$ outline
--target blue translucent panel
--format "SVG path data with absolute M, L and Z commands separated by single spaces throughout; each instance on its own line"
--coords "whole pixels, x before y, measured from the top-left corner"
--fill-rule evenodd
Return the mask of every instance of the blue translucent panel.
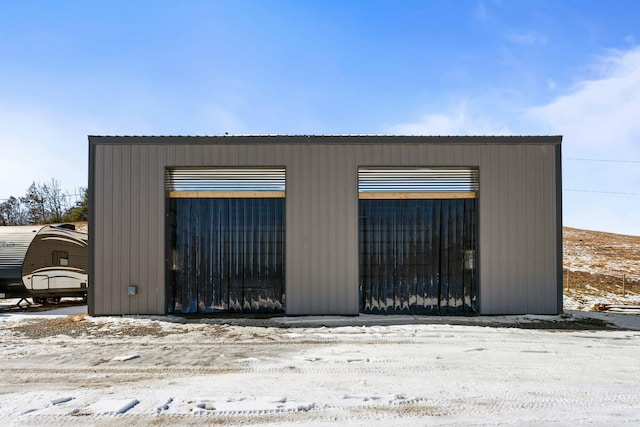
M 284 312 L 285 294 L 284 280 L 285 228 L 285 199 L 248 198 L 226 199 L 169 199 L 169 245 L 168 252 L 169 284 L 168 313 L 250 312 Z
M 425 314 L 470 313 L 477 312 L 476 244 L 477 226 L 476 199 L 430 199 L 426 200 L 359 200 L 359 254 L 361 311 L 368 313 L 406 313 Z

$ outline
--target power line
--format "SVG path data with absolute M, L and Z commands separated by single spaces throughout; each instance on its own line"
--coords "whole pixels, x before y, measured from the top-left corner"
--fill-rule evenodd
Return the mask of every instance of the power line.
M 619 195 L 632 196 L 640 196 L 640 193 L 623 192 L 603 191 L 591 190 L 569 189 L 563 189 L 563 191 L 574 192 L 592 193 L 605 194 Z
M 585 161 L 596 162 L 622 163 L 625 163 L 640 164 L 640 160 L 624 160 L 604 159 L 582 158 L 567 157 L 563 157 L 563 160 Z
M 608 159 L 583 158 L 571 157 L 563 157 L 563 160 L 585 161 L 590 162 L 618 163 L 635 164 L 640 164 L 640 160 L 630 160 Z M 592 190 L 572 189 L 563 189 L 563 191 L 574 192 L 590 193 L 603 194 L 620 195 L 627 196 L 639 196 L 640 193 L 627 192 L 605 191 Z

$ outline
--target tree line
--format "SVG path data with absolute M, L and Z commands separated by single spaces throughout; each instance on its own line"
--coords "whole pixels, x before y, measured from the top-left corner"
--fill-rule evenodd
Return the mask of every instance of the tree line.
M 59 181 L 53 178 L 49 182 L 39 183 L 33 182 L 28 188 L 24 196 L 20 197 L 11 196 L 0 204 L 0 226 L 43 224 L 66 222 L 88 221 L 88 197 L 87 188 L 82 186 L 79 190 L 81 199 L 71 204 L 71 194 L 63 192 Z

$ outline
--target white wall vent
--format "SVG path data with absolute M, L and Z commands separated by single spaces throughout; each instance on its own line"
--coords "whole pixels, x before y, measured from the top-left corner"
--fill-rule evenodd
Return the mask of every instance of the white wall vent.
M 166 190 L 170 198 L 268 198 L 285 197 L 285 168 L 168 168 L 166 172 Z
M 476 198 L 478 191 L 478 168 L 387 168 L 361 167 L 358 171 L 359 199 L 418 199 L 435 198 L 439 199 L 456 198 Z

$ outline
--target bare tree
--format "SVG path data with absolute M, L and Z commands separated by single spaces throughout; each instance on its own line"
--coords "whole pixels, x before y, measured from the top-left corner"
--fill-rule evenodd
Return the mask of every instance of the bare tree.
M 19 198 L 11 197 L 0 203 L 0 225 L 40 224 L 67 221 L 71 220 L 78 221 L 86 220 L 87 214 L 87 189 L 83 187 L 77 188 L 74 194 L 65 193 L 62 189 L 60 182 L 53 177 L 49 181 L 42 183 L 33 181 L 24 196 Z
M 43 195 L 43 200 L 45 208 L 45 215 L 44 222 L 61 222 L 67 204 L 66 200 L 66 196 L 63 192 L 59 182 L 53 177 L 50 181 L 39 185 L 41 194 Z
M 26 218 L 28 223 L 33 224 L 38 224 L 44 222 L 46 219 L 45 197 L 40 186 L 33 182 L 32 183 L 27 190 L 26 195 L 20 199 L 26 210 Z
M 19 199 L 11 196 L 7 200 L 0 204 L 0 225 L 6 226 L 13 225 L 20 225 L 25 223 L 26 219 L 25 211 Z

